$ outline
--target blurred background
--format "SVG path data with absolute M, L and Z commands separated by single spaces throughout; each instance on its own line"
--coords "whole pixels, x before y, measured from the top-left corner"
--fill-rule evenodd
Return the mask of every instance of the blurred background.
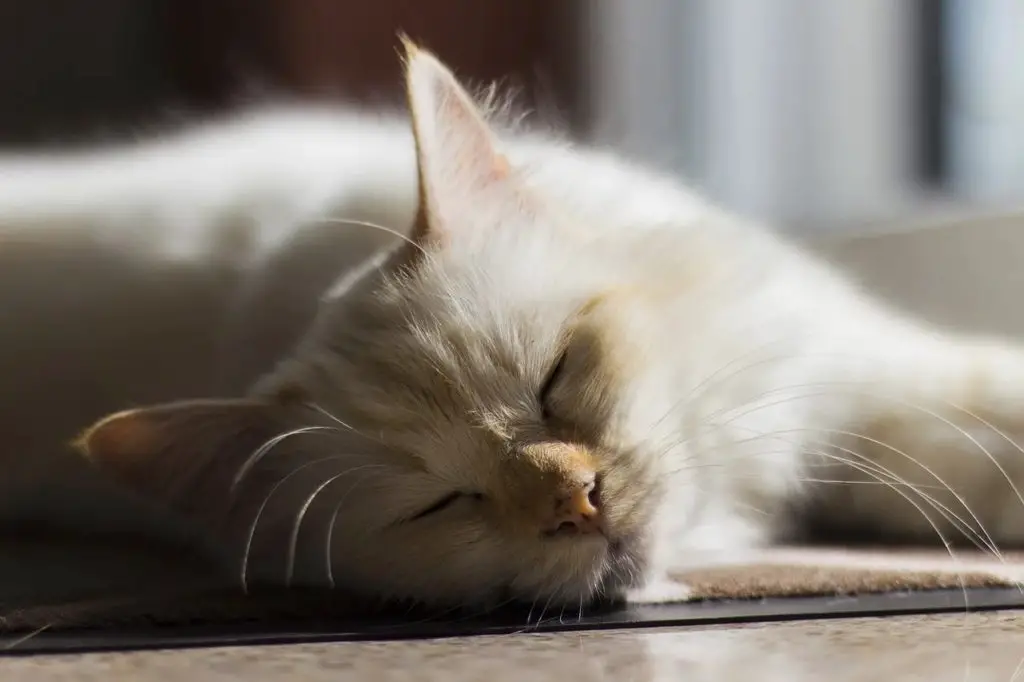
M 548 120 L 560 120 L 577 135 L 674 172 L 733 209 L 801 231 L 850 230 L 869 222 L 964 207 L 1010 207 L 1024 197 L 1024 0 L 181 0 L 0 0 L 0 145 L 9 148 L 75 145 L 137 136 L 156 126 L 217 114 L 264 98 L 329 98 L 384 103 L 401 102 L 396 33 L 400 29 L 430 47 L 465 77 L 478 82 L 499 78 Z

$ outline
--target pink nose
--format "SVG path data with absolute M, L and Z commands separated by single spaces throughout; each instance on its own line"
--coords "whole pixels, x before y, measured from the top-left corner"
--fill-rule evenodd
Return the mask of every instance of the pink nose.
M 603 532 L 603 521 L 601 511 L 600 491 L 596 480 L 590 479 L 589 481 L 557 495 L 554 501 L 552 513 L 543 530 L 546 535 L 599 534 Z

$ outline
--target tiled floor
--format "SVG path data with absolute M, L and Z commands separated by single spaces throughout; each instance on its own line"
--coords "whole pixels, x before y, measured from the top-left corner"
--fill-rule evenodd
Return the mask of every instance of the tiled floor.
M 262 681 L 345 682 L 350 680 L 501 681 L 549 680 L 591 682 L 723 682 L 754 680 L 761 682 L 913 682 L 1024 682 L 1024 612 L 820 621 L 724 628 L 631 630 L 544 635 L 518 635 L 401 642 L 304 645 L 0 659 L 0 678 L 6 682 L 133 679 L 148 682 Z

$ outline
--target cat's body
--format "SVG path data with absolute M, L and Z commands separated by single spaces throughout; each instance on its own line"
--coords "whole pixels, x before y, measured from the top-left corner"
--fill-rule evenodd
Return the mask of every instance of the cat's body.
M 84 270 L 73 279 L 36 278 L 50 306 L 25 305 L 4 327 L 5 396 L 0 425 L 33 455 L 11 487 L 35 480 L 17 506 L 31 510 L 62 470 L 66 488 L 87 488 L 59 440 L 105 412 L 176 399 L 250 395 L 243 399 L 186 403 L 114 416 L 87 434 L 81 446 L 99 466 L 202 527 L 244 579 L 342 585 L 377 596 L 463 604 L 514 598 L 576 603 L 603 594 L 670 600 L 684 593 L 663 579 L 672 566 L 723 560 L 768 542 L 809 508 L 833 525 L 868 528 L 915 540 L 963 534 L 984 545 L 1024 542 L 1024 455 L 1013 443 L 1024 431 L 1024 351 L 997 340 L 957 338 L 893 312 L 793 245 L 705 203 L 675 184 L 604 154 L 516 133 L 495 141 L 460 90 L 429 56 L 415 53 L 408 78 L 419 154 L 406 124 L 319 111 L 280 112 L 107 156 L 0 163 L 0 218 L 12 263 L 41 264 L 21 255 L 19 243 L 38 243 Z M 126 262 L 135 279 L 100 283 L 109 261 L 69 247 L 85 234 Z M 396 248 L 383 231 L 330 219 L 375 222 L 413 235 Z M 56 415 L 49 397 L 65 381 L 78 382 Z M 96 508 L 100 483 L 81 505 Z M 352 267 L 375 251 L 374 267 Z
M 85 425 L 114 410 L 191 395 L 200 396 L 243 391 L 284 354 L 311 321 L 323 292 L 342 274 L 394 240 L 388 233 L 316 220 L 341 215 L 406 227 L 415 209 L 415 164 L 411 135 L 403 121 L 312 107 L 261 110 L 198 128 L 153 137 L 141 143 L 68 155 L 6 156 L 0 162 L 0 219 L 5 247 L 0 254 L 0 307 L 6 310 L 0 368 L 3 377 L 0 430 L 16 446 L 0 455 L 6 474 L 0 478 L 0 510 L 7 519 L 55 520 L 88 528 L 137 528 L 138 515 L 124 513 L 127 500 L 112 500 L 110 487 L 64 447 Z

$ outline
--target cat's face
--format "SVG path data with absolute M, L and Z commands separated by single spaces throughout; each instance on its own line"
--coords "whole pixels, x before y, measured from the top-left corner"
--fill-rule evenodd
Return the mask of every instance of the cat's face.
M 370 440 L 378 440 L 391 454 L 385 466 L 356 474 L 360 482 L 333 486 L 345 495 L 332 539 L 336 573 L 344 583 L 374 587 L 383 580 L 394 591 L 469 604 L 511 597 L 575 603 L 635 581 L 643 571 L 651 517 L 660 498 L 657 453 L 630 439 L 623 421 L 628 419 L 639 357 L 618 337 L 629 320 L 620 317 L 623 303 L 610 291 L 617 278 L 602 254 L 546 225 L 544 258 L 533 257 L 536 270 L 517 265 L 535 245 L 515 235 L 519 225 L 494 225 L 492 237 L 463 252 L 449 245 L 426 246 L 399 273 L 388 275 L 370 294 L 339 302 L 291 365 L 263 385 L 267 394 L 296 391 Z M 593 270 L 568 279 L 560 272 L 564 262 Z
M 180 473 L 164 474 L 186 492 L 175 504 L 195 516 L 213 517 L 208 507 L 195 512 L 195 500 L 228 487 L 256 502 L 264 528 L 276 528 L 287 575 L 314 582 L 332 581 L 377 595 L 448 604 L 494 603 L 509 599 L 574 605 L 634 584 L 645 573 L 654 515 L 663 498 L 663 447 L 645 435 L 635 415 L 657 413 L 649 403 L 659 371 L 630 339 L 650 320 L 648 302 L 635 293 L 634 268 L 613 249 L 525 188 L 463 90 L 431 56 L 414 52 L 409 63 L 410 94 L 420 161 L 421 211 L 413 239 L 349 295 L 331 302 L 296 354 L 258 387 L 255 402 L 235 407 L 231 417 L 189 416 L 189 423 L 206 422 L 203 463 L 187 481 Z M 149 451 L 156 433 L 182 434 L 182 421 L 158 410 L 95 429 L 85 445 L 95 459 L 115 463 L 152 491 L 153 467 L 125 466 L 125 441 Z M 321 429 L 274 442 L 275 454 L 252 455 L 275 436 L 307 427 Z M 252 530 L 240 543 L 248 557 Z M 240 485 L 239 468 L 252 474 Z

